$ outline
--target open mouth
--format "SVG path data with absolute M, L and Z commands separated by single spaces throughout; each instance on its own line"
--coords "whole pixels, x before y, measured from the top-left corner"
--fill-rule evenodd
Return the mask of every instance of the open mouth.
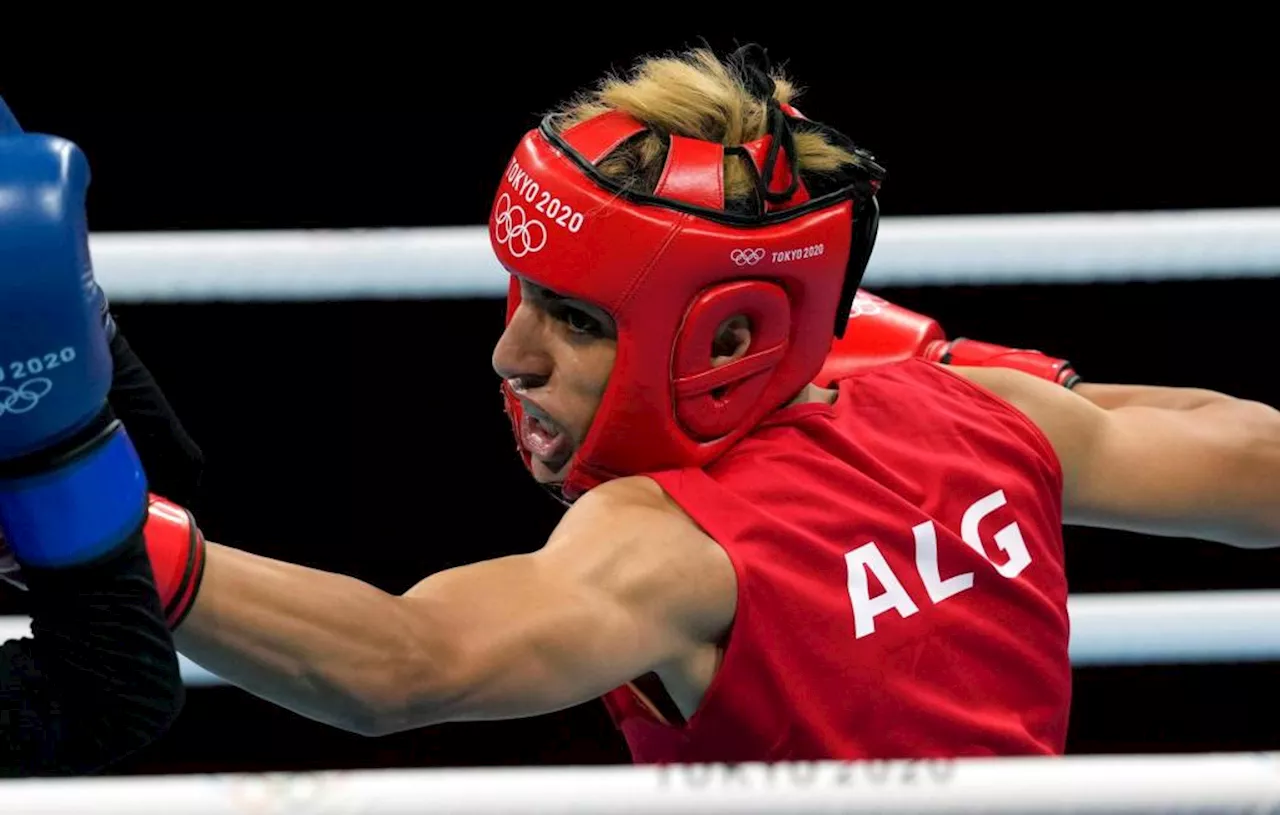
M 553 421 L 546 417 L 535 412 L 526 404 L 521 427 L 521 441 L 524 448 L 545 467 L 553 472 L 559 471 L 568 463 L 573 451 L 572 441 L 568 433 Z

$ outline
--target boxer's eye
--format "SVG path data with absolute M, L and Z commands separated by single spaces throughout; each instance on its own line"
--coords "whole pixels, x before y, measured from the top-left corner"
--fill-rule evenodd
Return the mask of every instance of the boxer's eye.
M 583 310 L 569 305 L 559 304 L 554 310 L 555 316 L 566 324 L 573 333 L 596 337 L 605 337 L 604 327 L 600 321 Z

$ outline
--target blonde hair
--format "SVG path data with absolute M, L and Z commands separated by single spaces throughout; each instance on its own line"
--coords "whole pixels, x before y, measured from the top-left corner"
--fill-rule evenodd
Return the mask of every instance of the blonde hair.
M 646 193 L 654 191 L 666 158 L 664 132 L 738 147 L 767 135 L 769 125 L 767 104 L 750 91 L 749 79 L 739 65 L 721 60 L 710 49 L 698 48 L 678 54 L 644 58 L 635 65 L 629 77 L 607 74 L 593 89 L 580 93 L 552 113 L 554 126 L 560 132 L 609 110 L 621 110 L 651 127 L 650 132 L 621 146 L 599 163 L 598 169 L 610 178 Z M 807 186 L 819 176 L 838 175 L 863 163 L 857 155 L 833 142 L 818 129 L 794 128 L 795 164 Z M 741 156 L 725 155 L 725 207 L 754 209 L 757 191 L 754 168 Z M 801 92 L 782 72 L 770 69 L 774 99 L 780 104 L 790 104 Z

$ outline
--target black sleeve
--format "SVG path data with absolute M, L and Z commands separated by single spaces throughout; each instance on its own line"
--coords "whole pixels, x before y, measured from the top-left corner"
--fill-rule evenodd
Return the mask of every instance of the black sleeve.
M 157 494 L 186 507 L 196 509 L 204 461 L 202 452 L 181 423 L 150 372 L 132 349 L 117 326 L 112 326 L 111 347 L 114 364 L 112 387 L 108 398 L 115 415 L 121 419 L 141 459 L 151 490 Z
M 82 775 L 94 773 L 142 748 L 164 733 L 182 708 L 185 691 L 172 638 L 162 613 L 141 529 L 123 547 L 95 564 L 61 569 L 23 568 L 31 607 L 32 637 L 6 642 L 0 650 L 0 774 L 7 777 Z

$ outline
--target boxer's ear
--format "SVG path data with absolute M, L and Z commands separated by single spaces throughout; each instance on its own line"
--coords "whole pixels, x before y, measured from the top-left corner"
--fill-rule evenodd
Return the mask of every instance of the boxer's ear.
M 751 341 L 751 328 L 749 319 L 743 315 L 738 315 L 723 322 L 718 328 L 712 344 L 711 355 L 711 361 L 712 367 L 723 365 L 738 359 L 745 355 L 749 349 Z

